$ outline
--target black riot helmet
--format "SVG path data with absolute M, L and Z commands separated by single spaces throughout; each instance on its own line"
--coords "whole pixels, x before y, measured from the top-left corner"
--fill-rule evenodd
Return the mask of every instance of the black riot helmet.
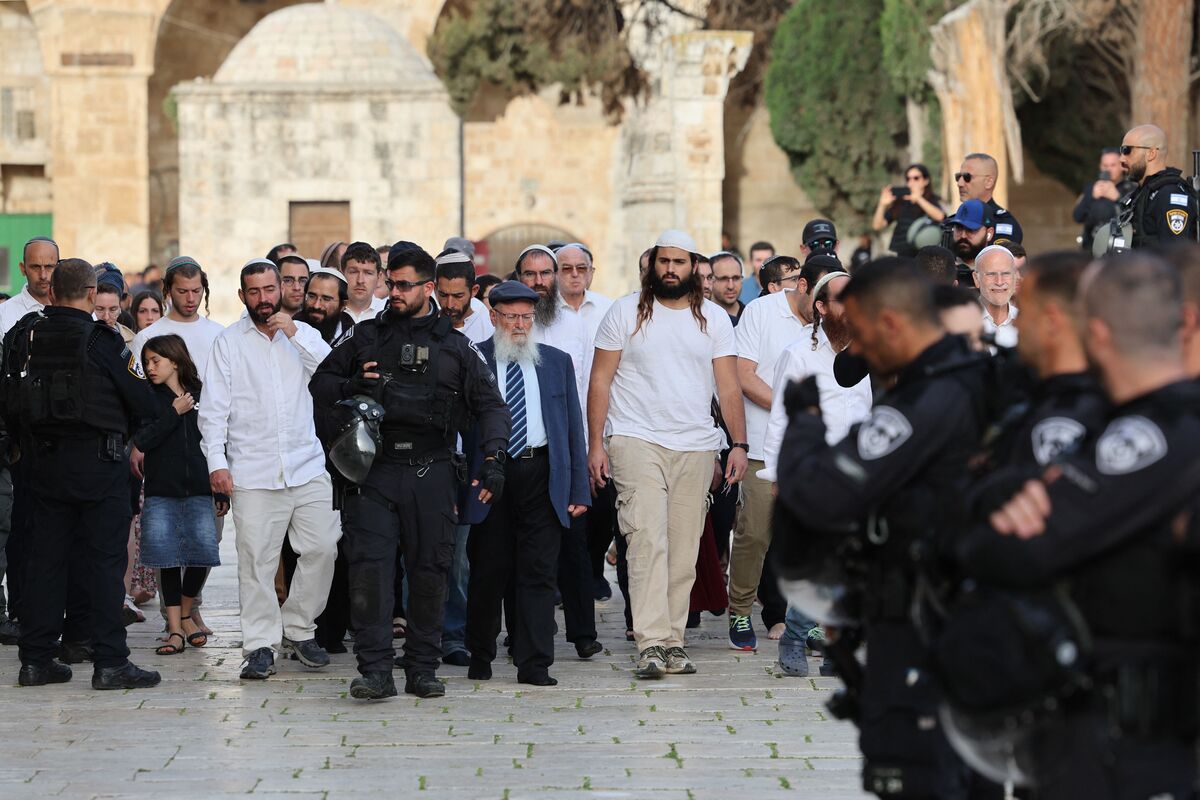
M 364 395 L 356 395 L 335 404 L 330 413 L 327 443 L 327 454 L 330 462 L 346 479 L 354 483 L 361 483 L 367 477 L 381 442 L 380 426 L 385 412 L 383 407 L 371 397 Z

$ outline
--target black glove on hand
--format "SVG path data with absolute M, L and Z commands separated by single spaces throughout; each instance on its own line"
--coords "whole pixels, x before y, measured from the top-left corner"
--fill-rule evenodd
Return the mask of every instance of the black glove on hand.
M 799 413 L 803 413 L 811 409 L 816 409 L 819 416 L 820 406 L 820 396 L 815 375 L 811 375 L 799 382 L 793 381 L 789 382 L 784 394 L 784 405 L 789 419 Z
M 484 460 L 481 472 L 481 489 L 489 491 L 492 495 L 491 504 L 496 503 L 502 495 L 505 482 L 505 474 L 504 465 L 497 460 Z
M 357 395 L 366 395 L 374 398 L 380 382 L 380 378 L 368 378 L 364 377 L 366 371 L 360 369 L 359 373 L 347 381 L 344 388 L 345 396 L 348 398 Z

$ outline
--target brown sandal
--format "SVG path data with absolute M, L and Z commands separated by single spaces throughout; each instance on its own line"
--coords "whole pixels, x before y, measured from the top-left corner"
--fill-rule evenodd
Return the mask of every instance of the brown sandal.
M 164 656 L 176 655 L 182 653 L 186 648 L 186 641 L 182 633 L 172 632 L 168 634 L 166 643 L 156 648 L 156 654 Z M 177 637 L 181 639 L 181 643 L 178 647 L 170 641 L 173 637 Z

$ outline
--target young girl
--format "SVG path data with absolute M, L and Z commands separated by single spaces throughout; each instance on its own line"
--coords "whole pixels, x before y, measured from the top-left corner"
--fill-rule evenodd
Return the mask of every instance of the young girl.
M 203 648 L 208 637 L 191 620 L 191 604 L 204 585 L 210 567 L 220 565 L 215 516 L 223 516 L 229 508 L 229 497 L 211 495 L 208 467 L 202 451 L 197 420 L 201 383 L 182 337 L 170 334 L 148 339 L 142 350 L 143 371 L 152 383 L 159 408 L 158 420 L 135 435 L 134 444 L 145 453 L 145 502 L 142 513 L 141 560 L 144 565 L 161 569 L 160 586 L 166 607 L 168 627 L 167 642 L 156 650 L 161 656 L 181 653 L 187 644 Z

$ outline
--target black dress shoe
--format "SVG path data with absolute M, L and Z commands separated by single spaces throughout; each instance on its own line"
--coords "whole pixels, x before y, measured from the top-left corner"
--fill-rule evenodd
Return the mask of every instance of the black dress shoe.
M 556 686 L 558 681 L 545 672 L 540 672 L 523 676 L 518 674 L 518 683 L 539 686 Z
M 381 699 L 397 696 L 397 690 L 391 673 L 381 671 L 377 672 L 373 671 L 354 678 L 350 685 L 350 695 L 357 699 Z
M 443 655 L 442 660 L 444 664 L 461 667 L 469 666 L 471 662 L 470 654 L 463 650 L 455 650 Z
M 106 690 L 148 688 L 156 686 L 161 682 L 161 675 L 156 671 L 144 670 L 128 661 L 124 664 L 116 667 L 96 668 L 93 673 L 92 682 L 92 688 L 98 690 Z
M 485 661 L 472 659 L 469 665 L 467 677 L 472 680 L 490 680 L 492 677 L 492 671 L 491 664 Z
M 5 645 L 17 645 L 20 637 L 20 628 L 19 623 L 11 619 L 5 618 L 0 621 L 0 644 Z
M 54 683 L 64 683 L 70 681 L 72 677 L 72 670 L 68 666 L 54 660 L 39 664 L 25 664 L 21 667 L 18 678 L 19 686 L 39 686 Z
M 76 664 L 85 662 L 89 662 L 93 660 L 93 652 L 91 646 L 87 644 L 76 642 L 64 641 L 59 644 L 56 653 L 57 658 L 67 664 Z
M 420 673 L 406 677 L 405 692 L 423 698 L 443 697 L 445 693 L 445 687 L 432 673 Z
M 603 651 L 603 647 L 599 642 L 594 639 L 587 639 L 576 642 L 575 647 L 579 658 L 584 659 L 588 659 L 597 654 Z

